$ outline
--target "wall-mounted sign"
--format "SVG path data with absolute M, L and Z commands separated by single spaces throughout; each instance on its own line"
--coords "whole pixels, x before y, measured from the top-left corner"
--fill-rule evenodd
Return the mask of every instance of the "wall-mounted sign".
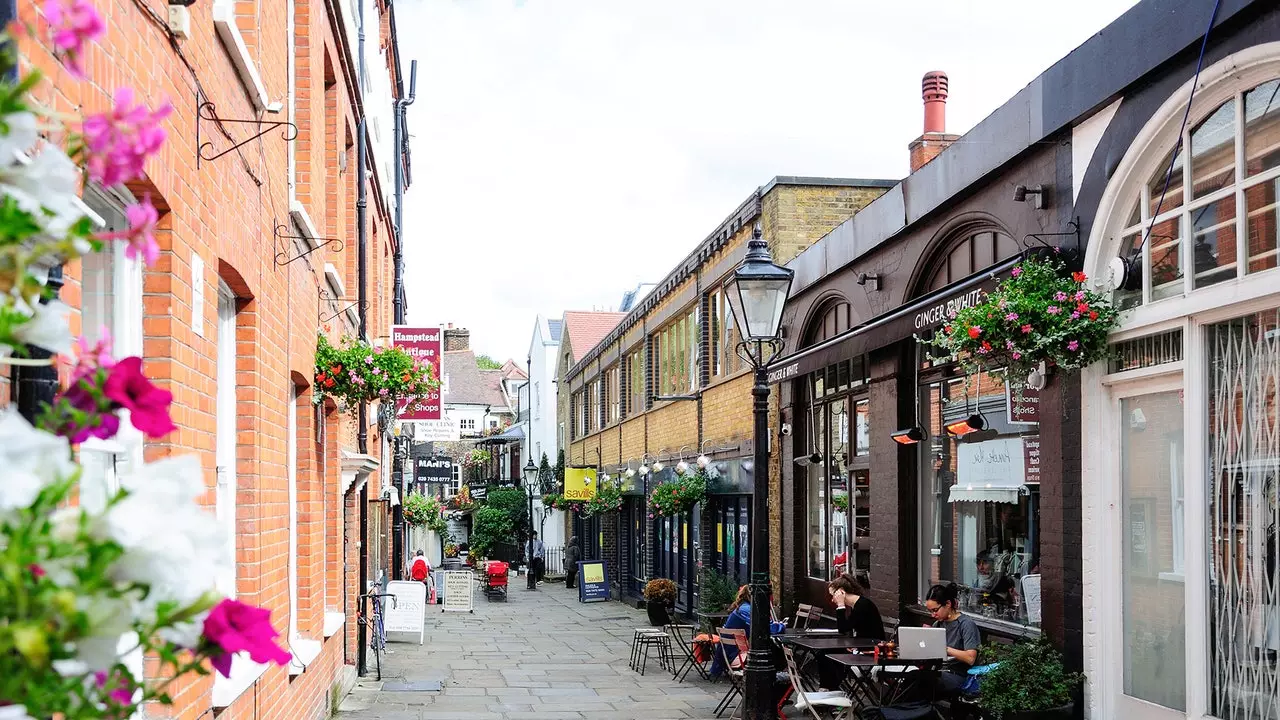
M 1041 460 L 1039 435 L 1023 436 L 1023 446 L 1025 473 L 1025 483 L 1030 484 L 1040 484 L 1040 464 Z
M 415 440 L 421 442 L 455 442 L 461 439 L 461 434 L 458 420 L 453 418 L 445 417 L 438 420 L 415 421 Z
M 578 563 L 579 571 L 578 602 L 597 602 L 609 600 L 609 587 L 607 566 L 605 561 L 583 561 Z
M 565 472 L 565 481 L 563 499 L 570 501 L 586 501 L 595 497 L 597 484 L 596 477 L 596 469 L 592 467 L 566 467 Z
M 1006 383 L 1005 388 L 1007 418 L 1010 425 L 1035 425 L 1039 423 L 1040 413 L 1040 391 L 1029 387 L 1015 388 Z
M 392 345 L 406 351 L 409 355 L 431 367 L 433 379 L 441 379 L 441 362 L 443 350 L 443 329 L 438 327 L 413 327 L 396 325 L 392 327 Z M 399 420 L 441 420 L 443 415 L 440 391 L 438 387 L 419 407 L 411 411 L 406 410 L 403 403 L 398 404 Z
M 958 449 L 957 482 L 959 486 L 978 488 L 1018 488 L 1025 483 L 1024 451 L 1021 437 L 995 439 L 977 443 L 959 443 Z
M 415 480 L 423 482 L 452 480 L 453 463 L 452 458 L 436 456 L 429 457 L 417 457 L 415 464 Z

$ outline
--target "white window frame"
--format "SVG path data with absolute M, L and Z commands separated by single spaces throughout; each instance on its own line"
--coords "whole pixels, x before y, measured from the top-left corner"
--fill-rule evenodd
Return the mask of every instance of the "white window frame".
M 1097 428 L 1112 442 L 1085 444 L 1082 461 L 1083 491 L 1082 528 L 1084 564 L 1085 671 L 1090 681 L 1087 716 L 1104 717 L 1208 720 L 1210 699 L 1209 574 L 1209 499 L 1207 495 L 1208 387 L 1206 328 L 1210 325 L 1280 306 L 1276 268 L 1245 275 L 1247 227 L 1243 213 L 1237 231 L 1237 277 L 1192 291 L 1190 240 L 1184 237 L 1183 294 L 1150 302 L 1150 273 L 1144 269 L 1144 304 L 1123 314 L 1121 327 L 1111 335 L 1114 342 L 1181 328 L 1183 343 L 1183 361 L 1109 375 L 1102 363 L 1082 371 L 1082 427 Z M 1123 647 L 1114 639 L 1121 637 L 1120 555 L 1122 522 L 1117 477 L 1119 449 L 1114 398 L 1156 391 L 1169 383 L 1184 387 L 1184 488 L 1202 489 L 1185 497 L 1183 550 L 1186 608 L 1186 638 L 1186 713 L 1167 709 L 1123 696 Z M 1173 148 L 1193 85 L 1188 80 L 1153 114 L 1119 163 L 1100 201 L 1087 247 L 1085 272 L 1096 280 L 1106 278 L 1111 260 L 1119 254 L 1134 198 L 1142 198 L 1142 187 Z M 1254 46 L 1225 57 L 1202 72 L 1188 128 L 1193 127 L 1227 100 L 1280 76 L 1280 41 Z M 1231 194 L 1244 192 L 1240 184 L 1196 200 L 1196 207 Z M 1277 178 L 1276 169 L 1249 178 L 1248 185 Z M 1243 161 L 1237 152 L 1237 171 L 1243 173 Z
M 452 491 L 451 495 L 455 495 L 459 493 L 461 489 L 461 466 L 455 462 L 451 468 Z

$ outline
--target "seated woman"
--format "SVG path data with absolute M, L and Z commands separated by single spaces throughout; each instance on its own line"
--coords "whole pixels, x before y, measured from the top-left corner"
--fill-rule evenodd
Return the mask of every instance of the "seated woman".
M 749 586 L 744 585 L 740 587 L 734 602 L 729 608 L 730 614 L 722 627 L 726 629 L 743 629 L 749 633 L 752 616 L 752 609 Z M 738 653 L 738 649 L 735 643 L 722 639 L 721 644 L 730 664 L 734 662 Z M 710 672 L 712 676 L 717 676 L 726 670 L 720 653 L 716 652 Z M 770 634 L 781 634 L 785 629 L 785 624 L 781 622 L 770 622 Z
M 947 657 L 944 663 L 939 683 L 940 700 L 958 695 L 967 678 L 968 671 L 976 663 L 981 639 L 979 628 L 972 618 L 960 612 L 958 606 L 958 587 L 953 583 L 933 585 L 927 595 L 925 605 L 934 621 L 931 626 L 946 629 Z
M 865 591 L 857 581 L 847 574 L 842 574 L 828 584 L 828 591 L 834 604 L 838 627 L 841 634 L 846 635 L 852 634 L 856 637 L 882 640 L 886 638 L 881 616 L 878 609 L 870 599 L 865 596 Z

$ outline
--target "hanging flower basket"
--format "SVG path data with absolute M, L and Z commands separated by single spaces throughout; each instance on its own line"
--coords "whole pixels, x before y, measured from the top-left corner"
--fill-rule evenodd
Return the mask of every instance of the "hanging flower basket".
M 324 334 L 318 334 L 317 339 L 315 385 L 314 399 L 318 402 L 329 396 L 343 408 L 353 407 L 363 402 L 406 402 L 409 410 L 415 409 L 419 403 L 424 402 L 439 385 L 439 381 L 432 376 L 431 366 L 418 361 L 401 348 L 374 347 L 364 341 L 347 338 L 338 346 L 332 345 Z
M 1087 276 L 1082 272 L 1067 273 L 1061 261 L 1053 257 L 1032 257 L 1023 261 L 980 303 L 951 314 L 948 324 L 927 342 L 946 351 L 968 372 L 995 372 L 1005 368 L 1012 379 L 1019 381 L 1041 365 L 1066 371 L 1076 370 L 1108 357 L 1108 335 L 1117 326 L 1119 313 L 1107 296 L 1086 287 Z
M 579 504 L 575 504 L 579 509 L 574 510 L 584 517 L 593 517 L 620 510 L 623 503 L 621 488 L 618 483 L 603 483 L 593 498 Z
M 847 493 L 840 493 L 832 496 L 831 505 L 837 510 L 842 513 L 847 513 L 850 507 L 850 495 Z
M 541 500 L 543 507 L 554 509 L 563 509 L 565 502 L 562 495 L 558 493 L 553 492 L 549 493 L 542 493 Z
M 463 486 L 460 490 L 447 501 L 447 505 L 450 510 L 461 511 L 467 511 L 471 510 L 475 507 L 475 503 L 470 494 L 469 488 Z
M 444 508 L 437 498 L 423 495 L 417 492 L 412 492 L 406 495 L 403 505 L 403 517 L 408 524 L 419 527 L 425 527 L 444 538 L 447 534 L 447 521 L 444 516 Z
M 649 514 L 651 518 L 667 517 L 689 512 L 697 504 L 705 499 L 708 475 L 700 468 L 697 473 L 690 476 L 683 476 L 671 481 L 664 482 L 654 487 L 649 496 Z

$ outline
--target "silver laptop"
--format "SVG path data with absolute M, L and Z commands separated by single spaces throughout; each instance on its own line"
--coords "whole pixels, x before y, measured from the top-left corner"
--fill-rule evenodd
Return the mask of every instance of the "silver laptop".
M 946 650 L 946 630 L 942 628 L 924 628 L 900 627 L 898 634 L 898 645 L 899 657 L 904 660 L 945 660 L 948 656 Z

